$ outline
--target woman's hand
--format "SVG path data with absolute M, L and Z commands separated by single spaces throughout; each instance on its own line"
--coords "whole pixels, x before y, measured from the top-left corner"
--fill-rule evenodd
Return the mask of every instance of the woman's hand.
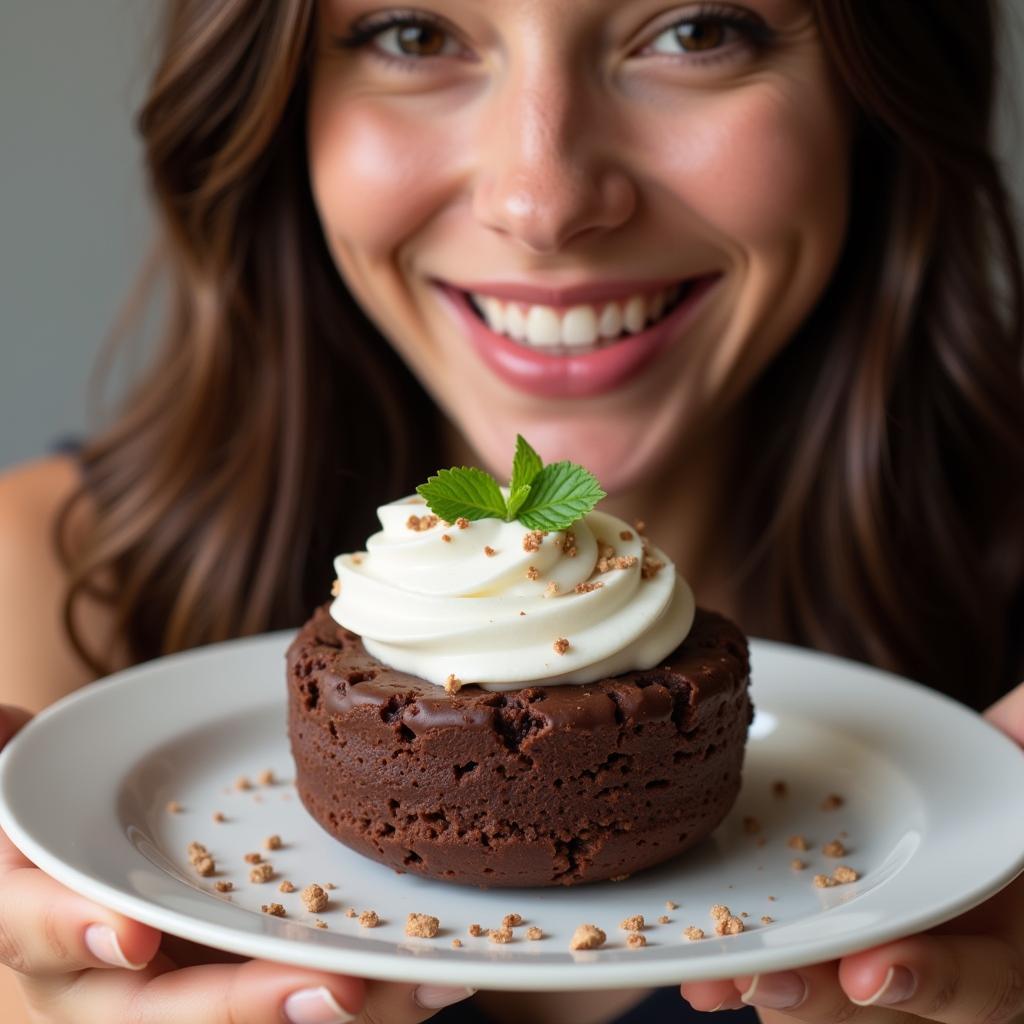
M 0 961 L 17 972 L 34 1021 L 58 1024 L 138 1024 L 282 1024 L 327 1024 L 352 1020 L 365 1024 L 415 1024 L 434 1015 L 437 1009 L 471 994 L 470 990 L 376 982 L 261 961 L 246 960 L 167 936 L 76 895 L 34 867 L 0 831 Z M 0 748 L 32 716 L 21 709 L 0 706 Z
M 935 929 L 827 963 L 784 972 L 712 982 L 685 983 L 681 994 L 698 1010 L 735 1009 L 747 1005 L 756 1006 L 763 1021 L 774 1024 L 795 1020 L 824 1024 L 837 1024 L 852 1017 L 867 1024 L 895 1024 L 913 1017 L 950 1024 L 1004 1024 L 1024 1018 L 1024 874 L 987 902 Z M 1024 682 L 986 712 L 985 718 L 1024 747 Z

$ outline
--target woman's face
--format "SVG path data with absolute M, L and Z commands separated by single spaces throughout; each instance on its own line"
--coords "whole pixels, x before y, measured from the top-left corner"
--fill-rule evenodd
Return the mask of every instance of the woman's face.
M 548 461 L 567 457 L 589 466 L 610 493 L 653 481 L 661 467 L 736 403 L 805 317 L 829 279 L 845 234 L 850 130 L 843 99 L 831 76 L 808 0 L 746 0 L 742 3 L 670 3 L 665 0 L 424 0 L 413 9 L 391 7 L 380 0 L 322 0 L 308 124 L 311 187 L 338 270 L 361 305 L 494 473 L 507 474 L 516 432 L 522 432 Z

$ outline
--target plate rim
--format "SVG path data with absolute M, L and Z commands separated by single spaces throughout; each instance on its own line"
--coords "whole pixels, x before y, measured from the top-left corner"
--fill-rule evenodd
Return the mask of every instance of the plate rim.
M 215 659 L 238 650 L 259 647 L 282 652 L 296 631 L 288 629 L 206 645 L 142 663 L 83 686 L 42 711 L 0 753 L 0 825 L 31 861 L 73 891 L 161 931 L 246 956 L 377 979 L 456 984 L 514 990 L 588 990 L 621 987 L 625 984 L 668 985 L 682 980 L 724 978 L 821 962 L 927 929 L 955 917 L 999 891 L 1024 870 L 1024 823 L 1021 829 L 1020 853 L 996 873 L 916 911 L 905 911 L 890 922 L 870 926 L 870 941 L 851 944 L 851 935 L 842 933 L 814 941 L 813 960 L 808 959 L 807 941 L 777 948 L 722 948 L 718 966 L 709 957 L 642 960 L 633 952 L 620 959 L 618 949 L 597 951 L 597 956 L 566 960 L 567 950 L 559 962 L 491 956 L 485 959 L 439 947 L 424 947 L 431 956 L 420 957 L 398 948 L 388 953 L 299 940 L 289 933 L 294 924 L 253 915 L 260 927 L 251 931 L 204 920 L 123 890 L 81 869 L 39 843 L 13 812 L 8 797 L 22 749 L 29 749 L 55 718 L 76 714 L 79 703 L 107 699 L 125 684 L 139 692 L 138 681 L 162 676 L 199 659 Z M 796 657 L 809 665 L 830 665 L 874 677 L 881 685 L 897 685 L 903 692 L 944 706 L 946 712 L 966 714 L 990 731 L 994 749 L 1021 757 L 1021 773 L 1024 780 L 1024 752 L 1008 737 L 954 699 L 885 670 L 850 659 L 774 641 L 750 638 L 753 688 L 757 686 L 757 661 Z M 145 860 L 123 833 L 117 837 Z M 729 942 L 710 937 L 708 947 Z M 151 747 L 170 738 L 152 739 Z M 843 907 L 832 907 L 827 912 L 842 912 Z

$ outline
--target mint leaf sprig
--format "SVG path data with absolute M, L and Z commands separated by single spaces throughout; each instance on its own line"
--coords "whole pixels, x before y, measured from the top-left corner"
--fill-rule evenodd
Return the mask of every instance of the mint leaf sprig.
M 581 466 L 566 460 L 546 465 L 523 437 L 518 433 L 507 502 L 497 482 L 489 473 L 474 467 L 455 467 L 443 469 L 416 488 L 434 514 L 450 523 L 461 517 L 470 520 L 499 518 L 509 521 L 517 520 L 530 529 L 555 531 L 566 529 L 588 512 L 606 495 L 593 475 Z

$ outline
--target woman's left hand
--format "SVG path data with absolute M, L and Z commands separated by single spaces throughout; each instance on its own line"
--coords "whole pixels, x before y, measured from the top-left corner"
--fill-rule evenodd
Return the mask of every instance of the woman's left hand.
M 683 996 L 698 1010 L 723 1010 L 755 1005 L 764 1024 L 787 1024 L 790 1020 L 817 1024 L 838 1024 L 852 1018 L 864 1024 L 899 1024 L 917 1018 L 951 1024 L 1008 1024 L 1024 1017 L 1024 878 L 1023 874 L 994 897 L 965 914 L 930 931 L 847 956 L 839 960 L 795 970 L 719 981 L 684 983 L 681 988 Z M 985 713 L 986 719 L 1024 747 L 1024 682 Z

